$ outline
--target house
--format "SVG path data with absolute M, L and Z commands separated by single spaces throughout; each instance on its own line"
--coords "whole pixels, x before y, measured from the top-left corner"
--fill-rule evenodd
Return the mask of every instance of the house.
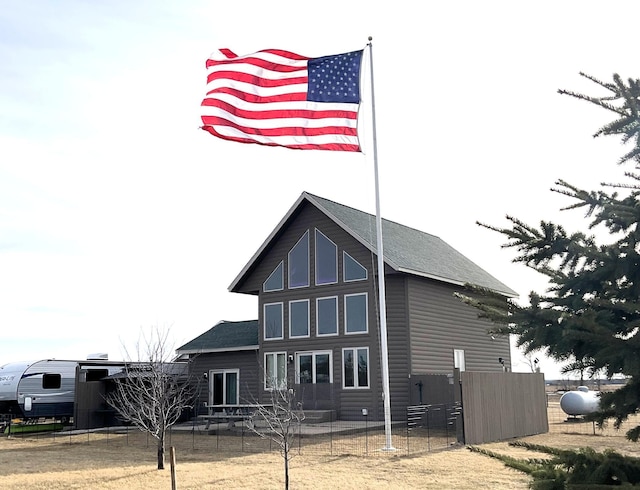
M 381 380 L 375 216 L 329 200 L 304 192 L 228 287 L 231 292 L 259 296 L 258 321 L 223 322 L 176 350 L 180 356 L 193 358 L 196 372 L 208 375 L 208 402 L 218 404 L 246 404 L 248 400 L 268 402 L 270 388 L 286 383 L 293 386 L 307 410 L 334 410 L 343 419 L 367 409 L 370 418 L 380 420 L 384 417 Z M 428 374 L 451 374 L 455 370 L 502 372 L 510 363 L 509 338 L 488 335 L 489 322 L 479 318 L 476 310 L 453 296 L 469 282 L 495 291 L 507 298 L 516 296 L 515 292 L 437 237 L 391 221 L 382 220 L 385 269 L 389 381 L 392 415 L 404 416 L 407 405 L 417 401 L 418 381 Z

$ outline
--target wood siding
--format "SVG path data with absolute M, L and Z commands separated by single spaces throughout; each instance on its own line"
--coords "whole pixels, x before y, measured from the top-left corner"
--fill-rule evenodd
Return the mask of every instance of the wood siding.
M 454 349 L 464 349 L 466 371 L 488 371 L 499 372 L 504 369 L 497 359 L 504 358 L 505 366 L 510 367 L 510 347 L 508 338 L 496 336 L 493 340 L 487 332 L 491 325 L 488 321 L 478 318 L 478 310 L 464 303 L 452 295 L 460 289 L 450 285 L 423 278 L 407 276 L 407 288 L 409 315 L 411 374 L 442 373 L 452 373 L 454 368 Z

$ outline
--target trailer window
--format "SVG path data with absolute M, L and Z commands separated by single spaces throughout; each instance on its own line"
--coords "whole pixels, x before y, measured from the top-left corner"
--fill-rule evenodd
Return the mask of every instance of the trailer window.
M 42 385 L 43 389 L 59 389 L 61 386 L 61 374 L 43 374 Z
M 108 376 L 108 370 L 106 369 L 88 369 L 86 375 L 86 381 L 89 382 L 94 381 L 98 381 L 107 376 Z

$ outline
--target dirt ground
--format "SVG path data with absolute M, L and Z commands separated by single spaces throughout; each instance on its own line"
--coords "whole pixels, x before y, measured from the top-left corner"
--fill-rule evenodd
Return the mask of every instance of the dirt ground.
M 346 454 L 323 455 L 304 451 L 290 462 L 290 489 L 338 489 L 527 489 L 529 480 L 527 476 L 505 467 L 501 462 L 470 451 L 462 446 L 451 449 L 434 451 L 413 456 L 373 449 L 365 457 Z M 171 488 L 171 475 L 169 463 L 164 471 L 155 470 L 155 445 L 121 444 L 111 435 L 111 439 L 94 437 L 88 443 L 86 438 L 14 438 L 0 437 L 0 489 L 115 489 L 140 490 Z M 204 449 L 194 446 L 188 438 L 194 437 L 186 433 L 172 436 L 176 448 L 176 477 L 178 489 L 284 489 L 283 461 L 278 452 L 246 453 Z M 559 407 L 552 402 L 549 408 L 549 433 L 522 438 L 529 442 L 567 448 L 590 446 L 596 449 L 612 448 L 625 454 L 640 457 L 640 444 L 627 441 L 623 433 L 612 429 L 596 430 L 589 424 L 568 422 L 558 413 Z M 523 449 L 510 447 L 506 441 L 481 446 L 494 451 L 519 457 L 535 456 Z M 640 416 L 629 423 L 640 424 Z

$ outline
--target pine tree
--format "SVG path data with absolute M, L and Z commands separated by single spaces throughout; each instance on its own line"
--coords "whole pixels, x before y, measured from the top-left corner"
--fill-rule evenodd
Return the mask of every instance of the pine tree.
M 528 353 L 544 349 L 554 359 L 569 363 L 565 370 L 579 370 L 589 376 L 601 371 L 608 376 L 622 375 L 629 379 L 625 386 L 611 393 L 603 393 L 600 402 L 600 410 L 590 418 L 601 424 L 613 418 L 615 428 L 640 409 L 640 174 L 628 170 L 624 175 L 625 182 L 613 184 L 603 183 L 600 190 L 589 191 L 578 188 L 560 179 L 552 191 L 565 195 L 573 201 L 562 210 L 583 209 L 590 233 L 596 227 L 605 228 L 609 234 L 605 244 L 594 235 L 578 231 L 569 233 L 562 226 L 543 220 L 537 228 L 507 214 L 508 227 L 497 227 L 481 223 L 479 225 L 502 234 L 508 239 L 504 246 L 518 251 L 514 262 L 519 262 L 547 276 L 550 286 L 544 294 L 530 293 L 529 305 L 525 306 L 470 286 L 471 294 L 459 296 L 481 310 L 481 315 L 496 323 L 495 333 L 515 334 L 518 345 Z M 621 157 L 618 164 L 634 163 L 636 172 L 640 167 L 640 80 L 624 80 L 615 73 L 612 83 L 605 83 L 591 76 L 580 74 L 608 91 L 606 97 L 592 97 L 565 90 L 559 92 L 594 104 L 616 114 L 617 118 L 597 131 L 594 136 L 621 136 L 623 143 L 632 143 L 633 149 Z M 625 433 L 630 440 L 637 441 L 640 437 L 640 425 Z

